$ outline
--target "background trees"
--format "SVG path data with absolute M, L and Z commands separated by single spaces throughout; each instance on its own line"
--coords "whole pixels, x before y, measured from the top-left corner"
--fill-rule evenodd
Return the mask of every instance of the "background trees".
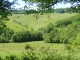
M 71 8 L 75 10 L 73 11 L 79 12 L 80 8 L 80 3 L 79 5 L 80 1 L 80 0 L 23 0 L 26 4 L 27 2 L 33 4 L 35 3 L 37 6 L 39 11 L 40 10 L 47 11 L 48 12 L 52 9 L 55 4 L 63 2 L 66 3 L 71 3 L 72 5 L 72 7 Z M 13 8 L 10 6 L 14 5 L 17 0 L 13 0 L 13 2 L 11 2 L 7 0 L 0 0 L 0 13 L 1 17 L 0 18 L 1 18 L 0 21 L 3 21 L 1 19 L 4 18 L 2 19 L 7 19 L 7 16 L 11 14 L 9 13 L 12 11 L 9 11 Z M 63 12 L 62 9 L 61 11 Z

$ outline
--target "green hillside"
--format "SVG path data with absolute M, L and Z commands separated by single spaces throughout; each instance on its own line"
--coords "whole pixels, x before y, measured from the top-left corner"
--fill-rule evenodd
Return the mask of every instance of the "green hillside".
M 25 30 L 23 31 L 28 30 L 34 29 L 32 30 L 38 30 L 39 28 L 47 26 L 49 23 L 53 23 L 53 25 L 56 21 L 65 19 L 70 17 L 76 15 L 75 13 L 70 14 L 70 13 L 59 14 L 57 13 L 52 13 L 50 14 L 46 14 L 42 15 L 38 14 L 38 15 L 33 14 L 29 15 L 21 14 L 14 14 L 8 18 L 10 18 L 10 20 L 6 23 L 7 27 L 8 27 L 16 32 L 18 31 L 22 31 Z M 37 16 L 37 17 L 36 18 L 36 16 Z

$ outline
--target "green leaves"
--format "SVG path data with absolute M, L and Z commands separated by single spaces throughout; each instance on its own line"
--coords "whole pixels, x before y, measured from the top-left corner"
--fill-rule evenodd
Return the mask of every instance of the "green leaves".
M 10 2 L 7 0 L 0 0 L 0 19 L 4 20 L 3 19 L 5 20 L 6 18 L 8 21 L 8 16 L 11 15 L 10 9 L 11 10 L 12 9 L 11 6 L 14 5 L 16 0 L 12 1 L 14 2 Z

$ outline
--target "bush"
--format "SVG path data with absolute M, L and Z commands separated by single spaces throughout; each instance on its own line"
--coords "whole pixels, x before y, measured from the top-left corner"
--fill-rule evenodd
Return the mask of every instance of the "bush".
M 13 55 L 7 56 L 4 58 L 7 60 L 21 60 L 19 59 L 18 58 L 17 56 L 12 54 Z
M 26 50 L 31 49 L 33 48 L 28 44 L 26 44 L 25 48 Z
M 72 24 L 72 20 L 68 19 L 64 19 L 66 20 L 60 20 L 55 23 L 56 25 L 56 27 L 64 27 L 70 25 L 68 24 Z
M 52 40 L 49 34 L 50 33 L 47 33 L 43 35 L 43 40 L 47 43 L 52 43 Z
M 43 33 L 49 33 L 54 29 L 54 25 L 51 23 L 49 23 L 47 27 L 43 29 Z
M 13 33 L 14 35 L 14 31 L 13 31 L 8 28 L 4 28 L 2 32 L 4 33 L 1 34 L 0 43 L 5 42 L 5 43 L 9 42 L 10 39 L 11 41 L 11 37 Z
M 13 34 L 11 38 L 14 42 L 23 42 L 34 41 L 38 41 L 42 40 L 42 34 L 38 32 L 32 31 L 25 31 L 21 32 L 18 32 Z
M 58 32 L 55 28 L 54 30 L 50 31 L 50 33 L 43 34 L 43 40 L 48 43 L 54 43 L 52 42 L 57 43 L 59 42 L 56 37 L 58 33 Z
M 65 45 L 65 49 L 67 50 L 71 50 L 72 49 L 71 46 L 72 45 L 66 44 Z
M 79 18 L 80 15 L 80 14 L 75 16 L 62 20 L 56 22 L 55 25 L 54 25 L 50 23 L 47 27 L 43 29 L 43 39 L 45 42 L 49 42 L 50 44 L 50 42 L 55 43 L 61 43 L 68 44 L 66 43 L 71 44 L 73 40 L 76 40 L 76 37 L 79 32 L 80 34 L 80 16 Z
M 76 40 L 75 40 L 71 43 L 76 46 L 80 46 L 80 33 L 76 36 Z
M 4 26 L 2 25 L 0 25 L 0 33 L 1 35 L 4 28 Z

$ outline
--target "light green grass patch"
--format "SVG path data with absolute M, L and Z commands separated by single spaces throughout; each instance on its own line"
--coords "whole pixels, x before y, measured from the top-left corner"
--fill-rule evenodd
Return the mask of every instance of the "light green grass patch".
M 42 27 L 46 27 L 49 23 L 51 23 L 55 24 L 56 21 L 65 19 L 70 17 L 76 15 L 76 13 L 70 13 L 72 14 L 68 13 L 61 14 L 55 13 L 49 13 L 51 14 L 46 14 L 42 15 L 38 14 L 39 15 L 30 14 L 32 15 L 18 14 L 12 14 L 14 15 L 10 16 L 10 20 L 6 23 L 7 27 L 8 27 L 13 30 L 17 32 L 18 31 L 29 30 L 34 29 L 32 30 L 37 30 Z M 38 16 L 38 18 L 36 21 L 36 17 L 33 16 Z M 12 21 L 17 21 L 15 22 L 14 22 Z M 19 23 L 15 23 L 17 22 L 18 22 Z M 20 23 L 22 24 L 17 24 Z M 48 17 L 49 15 L 49 19 Z M 26 27 L 25 28 L 25 26 L 26 26 Z
M 50 43 L 46 43 L 42 41 L 33 41 L 35 42 L 30 42 L 18 43 L 0 43 L 0 51 L 4 51 L 2 50 L 7 51 L 11 50 L 9 51 L 17 50 L 22 51 L 26 49 L 23 47 L 27 46 L 25 45 L 28 44 L 32 47 L 37 48 L 35 49 L 39 49 L 43 47 L 47 48 L 50 47 L 52 49 L 64 49 L 64 44 L 58 44 Z

